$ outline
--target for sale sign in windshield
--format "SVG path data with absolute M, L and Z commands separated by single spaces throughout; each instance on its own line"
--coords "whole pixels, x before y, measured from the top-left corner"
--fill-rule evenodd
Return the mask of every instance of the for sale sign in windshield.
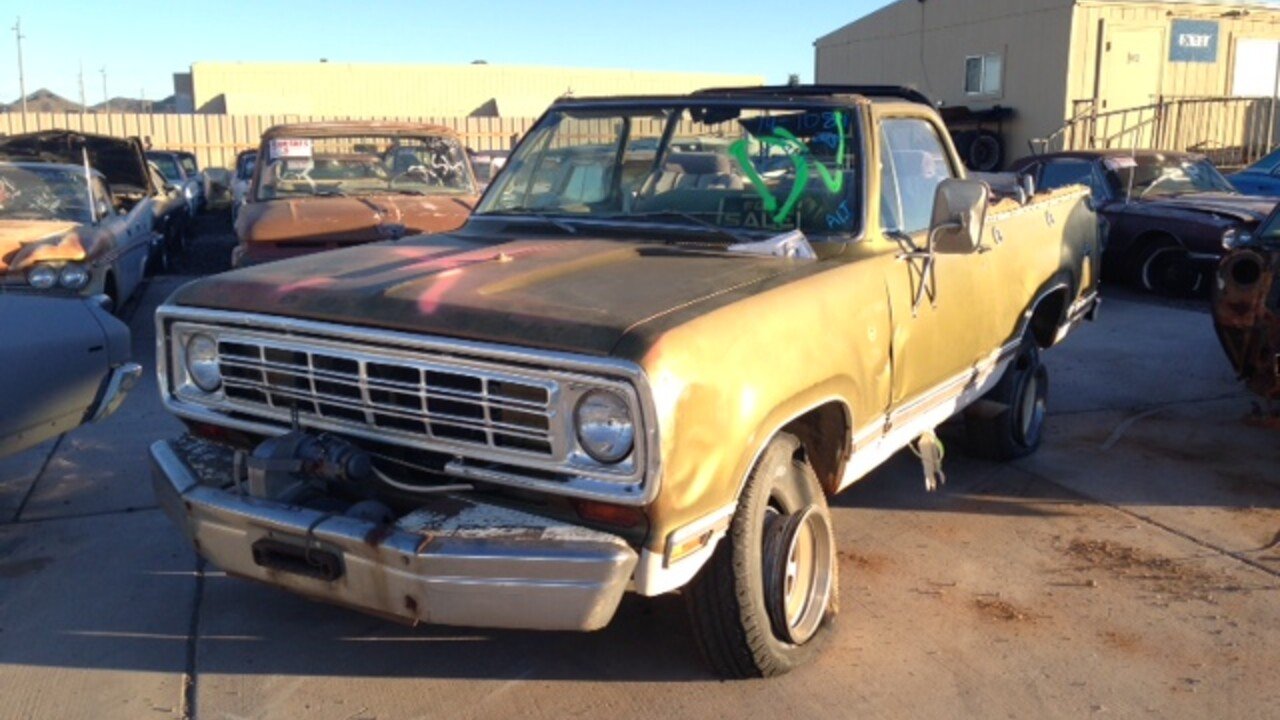
M 1174 20 L 1172 24 L 1172 33 L 1169 60 L 1175 62 L 1216 63 L 1218 54 L 1219 26 L 1216 21 L 1184 20 Z

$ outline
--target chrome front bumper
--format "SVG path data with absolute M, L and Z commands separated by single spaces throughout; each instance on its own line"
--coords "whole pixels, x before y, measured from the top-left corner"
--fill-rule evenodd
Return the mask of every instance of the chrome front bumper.
M 453 625 L 550 630 L 596 630 L 610 622 L 637 562 L 636 552 L 616 536 L 481 502 L 462 494 L 436 495 L 419 510 L 389 525 L 255 498 L 237 492 L 230 480 L 230 452 L 210 443 L 186 438 L 178 441 L 159 441 L 150 447 L 153 483 L 159 503 L 204 557 L 229 574 L 262 581 L 316 599 L 406 621 Z
M 142 373 L 142 368 L 138 363 L 128 362 L 114 368 L 106 380 L 96 404 L 92 407 L 87 415 L 87 422 L 98 422 L 110 416 L 120 407 L 129 391 L 135 386 Z

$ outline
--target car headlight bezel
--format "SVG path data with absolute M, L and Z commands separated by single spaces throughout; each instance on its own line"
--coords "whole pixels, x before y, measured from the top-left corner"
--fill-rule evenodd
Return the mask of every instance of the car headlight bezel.
M 68 263 L 59 270 L 57 282 L 58 286 L 67 290 L 77 291 L 86 287 L 90 281 L 90 274 L 87 268 L 77 263 Z
M 635 448 L 636 426 L 630 405 L 625 398 L 608 389 L 593 389 L 581 395 L 574 407 L 573 418 L 574 431 L 578 446 L 593 460 L 603 465 L 616 465 L 630 457 Z
M 1252 241 L 1252 235 L 1249 231 L 1237 226 L 1233 226 L 1224 230 L 1220 241 L 1224 250 L 1232 250 L 1248 244 Z
M 217 340 L 209 334 L 197 332 L 192 334 L 185 339 L 183 346 L 183 364 L 187 376 L 194 387 L 204 393 L 212 394 L 221 389 L 223 382 L 218 359 Z
M 50 265 L 46 264 L 38 264 L 28 270 L 26 275 L 27 283 L 32 287 L 38 290 L 48 290 L 52 289 L 58 285 L 59 277 L 59 273 L 57 269 Z

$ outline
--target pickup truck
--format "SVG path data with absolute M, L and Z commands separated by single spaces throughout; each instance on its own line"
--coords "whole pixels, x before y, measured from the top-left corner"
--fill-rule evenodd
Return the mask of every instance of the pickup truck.
M 963 410 L 974 450 L 997 459 L 1025 456 L 1041 444 L 1049 378 L 1039 356 L 1096 310 L 1099 226 L 1083 186 L 993 200 L 989 184 L 967 178 L 940 118 L 924 96 L 901 88 L 796 86 L 702 91 L 688 96 L 559 99 L 525 136 L 466 224 L 454 232 L 387 241 L 233 271 L 185 285 L 157 312 L 161 395 L 190 432 L 150 448 L 158 501 L 203 556 L 228 573 L 407 623 L 592 631 L 609 623 L 624 593 L 684 595 L 695 636 L 712 668 L 726 677 L 779 675 L 810 660 L 833 634 L 839 578 L 829 499 L 914 441 L 934 481 L 941 454 L 933 429 Z

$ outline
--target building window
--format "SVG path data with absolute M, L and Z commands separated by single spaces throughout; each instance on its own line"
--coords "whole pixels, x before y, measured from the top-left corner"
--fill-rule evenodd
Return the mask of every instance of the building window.
M 990 53 L 982 55 L 970 56 L 966 58 L 965 75 L 965 93 L 969 95 L 999 95 L 1002 90 L 1002 55 L 998 53 Z

